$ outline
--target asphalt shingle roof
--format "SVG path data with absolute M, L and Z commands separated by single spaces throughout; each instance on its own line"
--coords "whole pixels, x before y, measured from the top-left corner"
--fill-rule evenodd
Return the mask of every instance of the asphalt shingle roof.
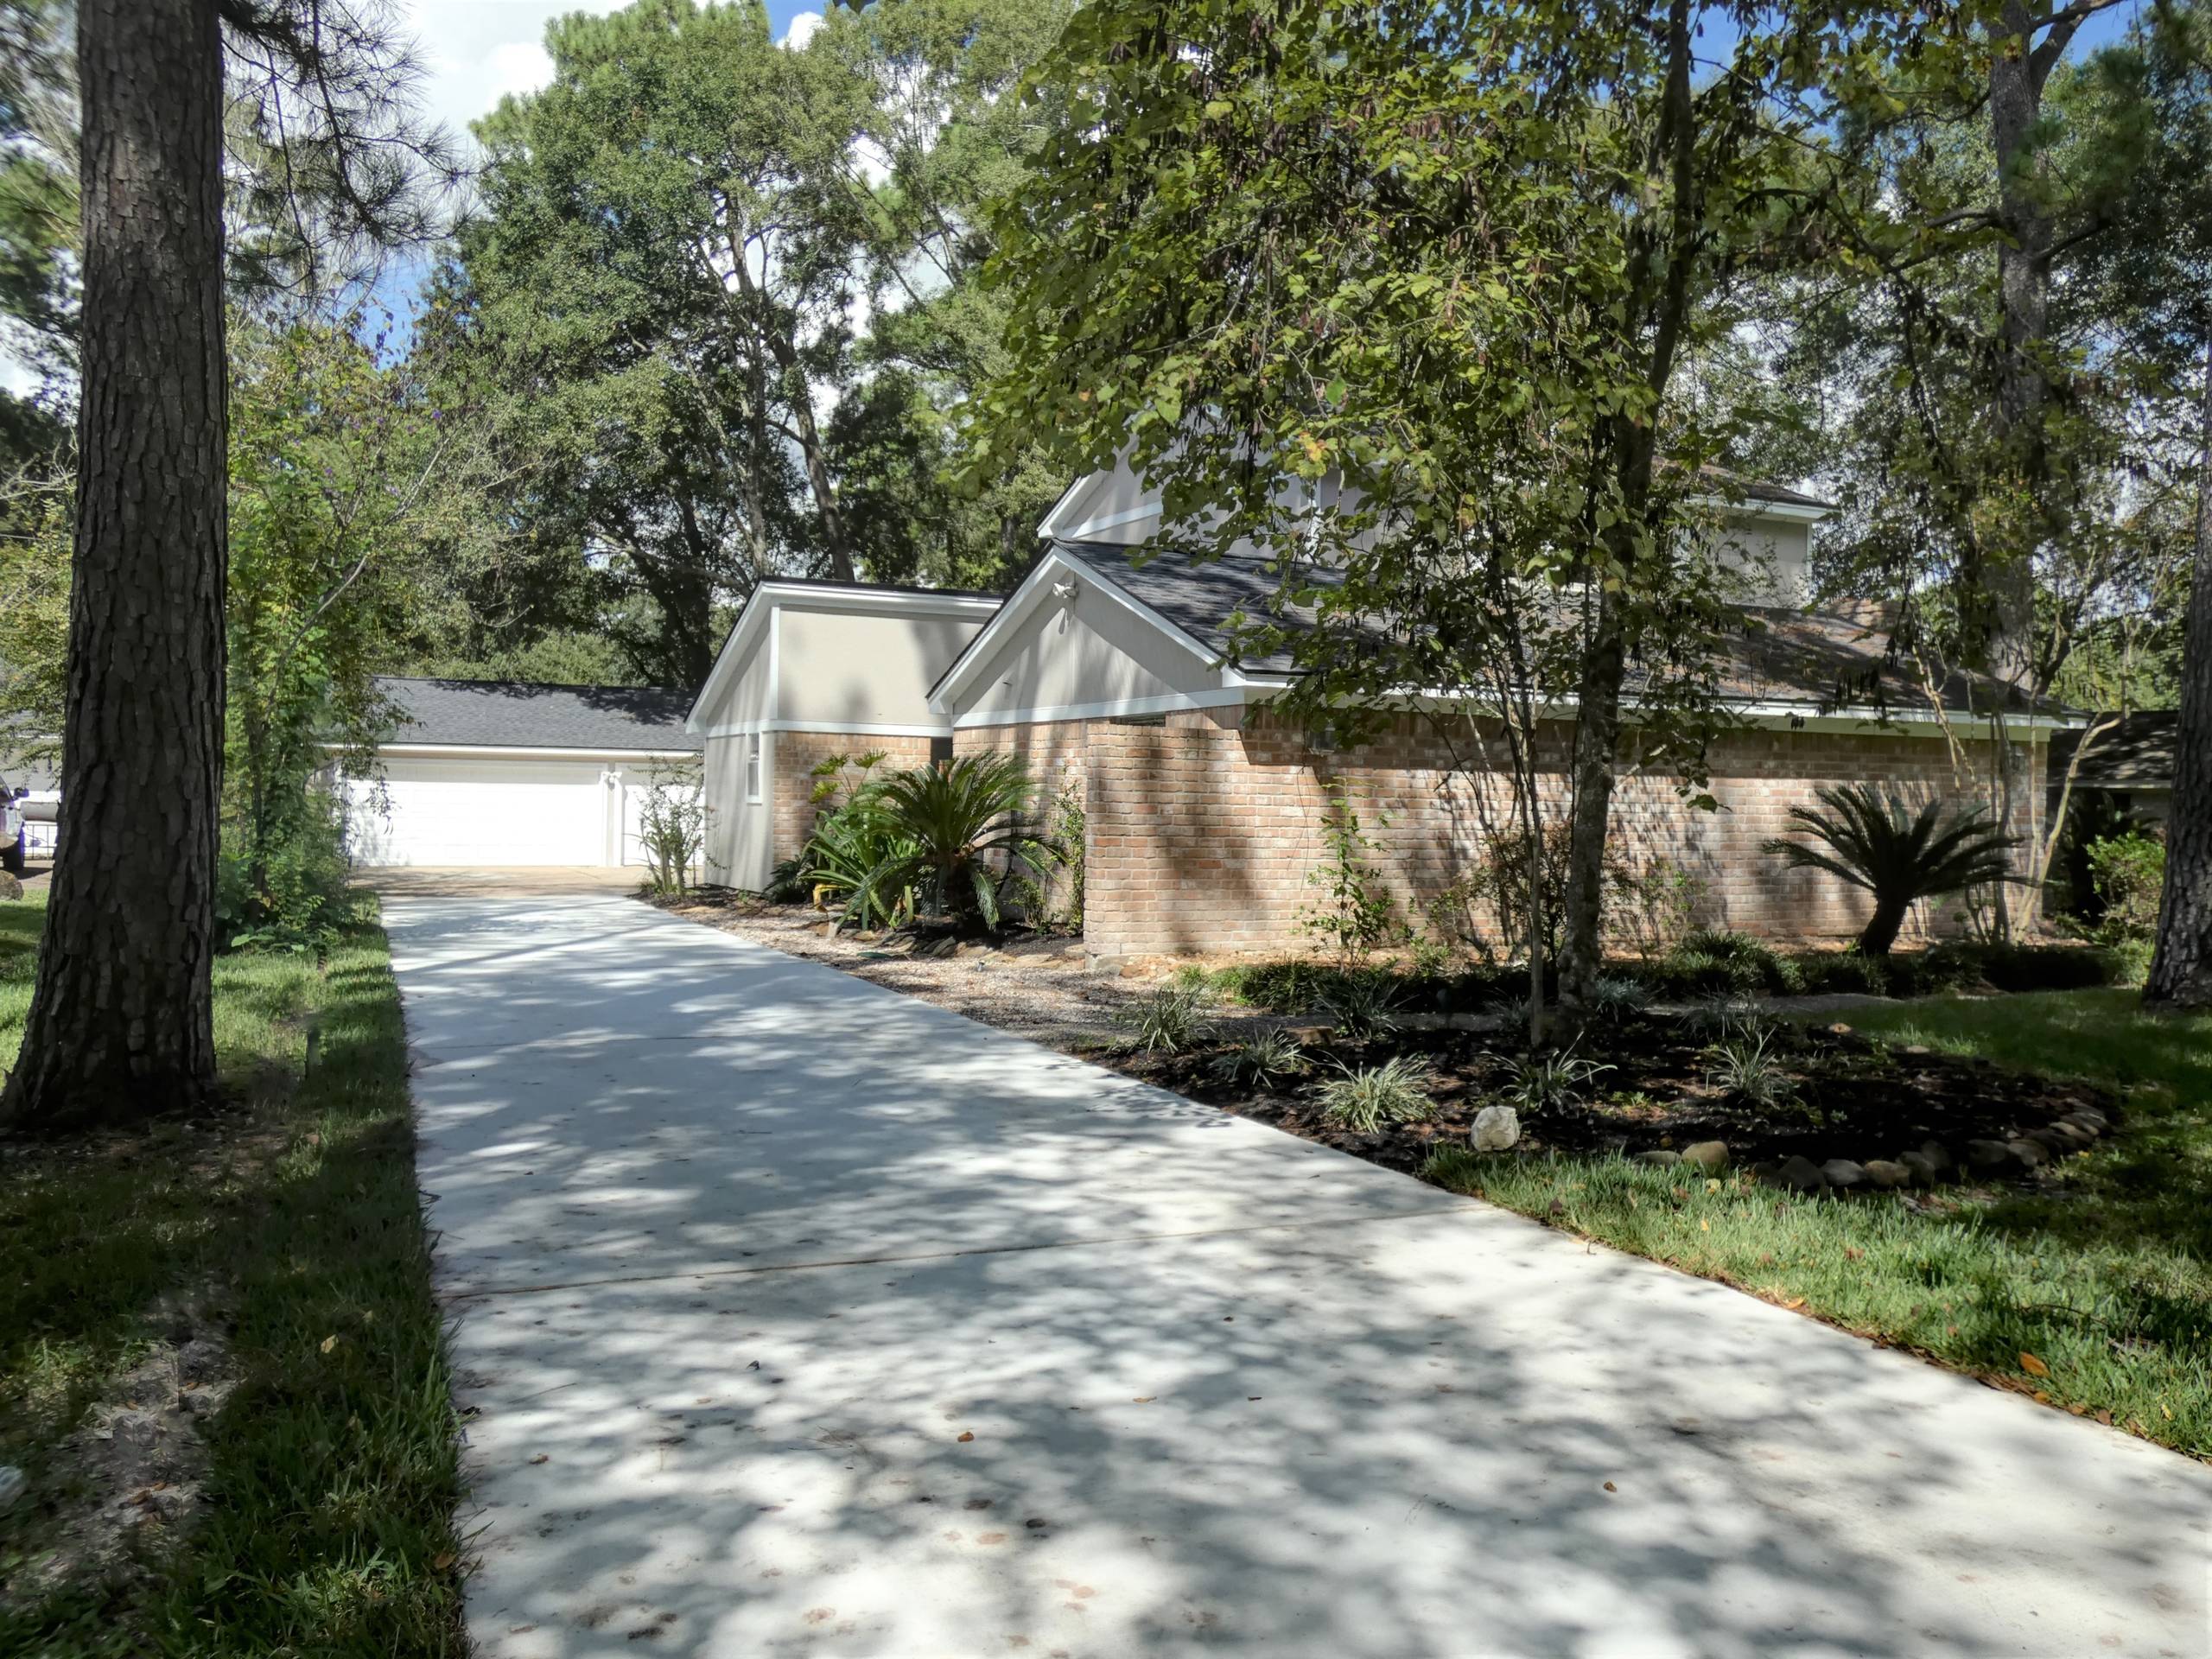
M 699 751 L 705 739 L 686 734 L 683 727 L 692 700 L 690 692 L 661 688 L 611 687 L 387 677 L 378 679 L 378 687 L 402 715 L 387 741 L 493 747 L 532 747 L 614 751 Z
M 2100 732 L 2082 758 L 2075 779 L 2075 787 L 2129 790 L 2171 788 L 2174 779 L 2179 718 L 2177 710 L 2142 711 L 2121 717 L 2117 724 Z M 2063 780 L 2075 750 L 2088 733 L 2077 731 L 2058 734 L 2051 741 L 2048 766 L 2053 788 Z
M 1808 714 L 1865 710 L 1926 711 L 1928 691 L 1908 654 L 1891 649 L 1896 633 L 1885 608 L 1870 602 L 1827 602 L 1811 611 L 1790 607 L 1745 606 L 1745 627 L 1728 645 L 1719 686 L 1723 695 L 1740 701 L 1801 704 Z M 1173 552 L 1158 551 L 1139 563 L 1137 548 L 1100 543 L 1062 543 L 1061 548 L 1185 632 L 1246 671 L 1290 673 L 1296 666 L 1287 651 L 1257 658 L 1234 654 L 1226 623 L 1239 612 L 1255 625 L 1276 615 L 1291 630 L 1313 624 L 1311 611 L 1275 609 L 1280 580 L 1265 560 L 1230 557 L 1196 564 Z M 1953 671 L 1942 683 L 1942 703 L 1948 713 L 1966 713 L 1973 680 Z M 1632 667 L 1628 689 L 1633 696 L 1637 676 Z

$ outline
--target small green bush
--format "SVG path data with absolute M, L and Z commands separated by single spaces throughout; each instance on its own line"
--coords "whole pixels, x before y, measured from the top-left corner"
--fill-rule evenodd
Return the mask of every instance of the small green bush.
M 1599 1077 L 1616 1069 L 1575 1055 L 1571 1045 L 1567 1050 L 1505 1061 L 1510 1081 L 1498 1091 L 1502 1098 L 1530 1115 L 1578 1103 L 1585 1091 Z
M 1897 961 L 1867 957 L 1853 949 L 1840 952 L 1812 952 L 1792 958 L 1801 990 L 1805 994 L 1859 993 L 1878 995 L 1891 995 Z
M 1590 1011 L 1596 1018 L 1611 1024 L 1621 1024 L 1643 1013 L 1651 1001 L 1650 993 L 1638 980 L 1624 976 L 1600 976 L 1591 983 L 1587 1000 Z
M 1351 1041 L 1369 1042 L 1389 1037 L 1402 1028 L 1396 1012 L 1400 988 L 1389 976 L 1370 973 L 1342 976 L 1319 998 L 1318 1011 L 1329 1017 L 1338 1036 Z
M 1213 1058 L 1209 1069 L 1215 1079 L 1223 1084 L 1269 1090 L 1291 1078 L 1303 1074 L 1309 1067 L 1300 1046 L 1286 1030 L 1275 1029 L 1229 1046 Z
M 1124 1046 L 1147 1053 L 1180 1054 L 1211 1039 L 1215 1028 L 1206 1012 L 1205 991 L 1201 986 L 1172 982 L 1156 987 L 1150 994 L 1114 1014 L 1115 1023 L 1128 1032 Z
M 2133 829 L 2126 833 L 2094 840 L 2085 849 L 2094 891 L 2104 911 L 2095 937 L 2107 944 L 2151 938 L 2155 932 L 2163 890 L 2166 851 L 2164 841 Z
M 1779 1047 L 1772 1032 L 1747 1026 L 1727 1035 L 1714 1046 L 1708 1079 L 1726 1095 L 1746 1104 L 1762 1108 L 1772 1107 L 1794 1093 L 1794 1085 L 1782 1065 Z
M 1339 1065 L 1340 1075 L 1320 1084 L 1315 1091 L 1325 1116 L 1337 1126 L 1370 1133 L 1388 1122 L 1419 1122 L 1429 1117 L 1434 1109 L 1427 1091 L 1433 1077 L 1426 1063 L 1408 1055 L 1399 1055 L 1379 1065 L 1358 1070 Z

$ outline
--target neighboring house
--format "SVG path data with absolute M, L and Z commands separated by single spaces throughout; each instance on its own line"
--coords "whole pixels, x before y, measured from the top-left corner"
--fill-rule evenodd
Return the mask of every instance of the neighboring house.
M 386 677 L 377 684 L 400 712 L 400 721 L 378 751 L 378 776 L 346 781 L 349 852 L 367 866 L 622 866 L 644 862 L 638 839 L 639 808 L 658 770 L 698 759 L 703 744 L 683 729 L 689 699 L 683 692 L 658 689 Z
M 1300 918 L 1313 904 L 1332 791 L 1341 791 L 1381 849 L 1373 860 L 1409 915 L 1476 868 L 1491 832 L 1510 823 L 1510 795 L 1502 776 L 1469 782 L 1426 716 L 1403 715 L 1375 741 L 1347 749 L 1287 721 L 1268 705 L 1293 680 L 1287 660 L 1240 660 L 1226 630 L 1231 616 L 1268 611 L 1276 579 L 1256 557 L 1192 563 L 1138 550 L 1160 525 L 1159 503 L 1123 472 L 1083 481 L 1046 518 L 1039 562 L 1004 600 L 817 583 L 766 583 L 746 607 L 691 714 L 689 729 L 708 739 L 707 789 L 721 823 L 706 854 L 709 878 L 753 887 L 800 847 L 815 818 L 809 769 L 825 753 L 885 749 L 903 765 L 945 753 L 1017 752 L 1048 791 L 1077 787 L 1087 811 L 1085 944 L 1099 957 L 1215 950 L 1280 950 L 1302 941 Z M 1701 922 L 1778 937 L 1850 934 L 1863 924 L 1861 899 L 1834 879 L 1789 868 L 1761 849 L 1820 785 L 1865 780 L 1922 793 L 1983 797 L 1994 756 L 1967 712 L 1963 679 L 1941 688 L 1941 709 L 1890 653 L 1881 614 L 1872 606 L 1805 607 L 1808 531 L 1827 509 L 1791 491 L 1754 487 L 1732 534 L 1770 586 L 1724 667 L 1724 690 L 1745 726 L 1719 740 L 1709 758 L 1719 813 L 1688 809 L 1668 777 L 1625 770 L 1615 798 L 1622 849 L 1633 861 L 1671 859 L 1702 885 Z M 2024 779 L 2016 828 L 2039 821 L 2046 741 L 2061 718 L 2021 714 L 2012 722 Z M 847 650 L 791 645 L 861 616 L 870 631 Z M 1554 728 L 1554 779 L 1564 801 L 1564 721 Z
M 2106 715 L 2089 716 L 2085 729 L 2056 733 L 2050 742 L 2048 810 L 2055 812 L 2078 749 L 2081 761 L 2073 770 L 2070 812 L 2087 811 L 2101 799 L 2126 817 L 2163 827 L 2170 821 L 2179 719 L 2177 710 L 2156 710 L 2115 716 Z

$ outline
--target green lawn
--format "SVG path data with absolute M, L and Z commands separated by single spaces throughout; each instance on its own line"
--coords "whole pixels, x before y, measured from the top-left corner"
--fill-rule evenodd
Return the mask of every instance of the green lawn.
M 1942 999 L 1852 1014 L 1860 1030 L 2060 1074 L 2093 1077 L 2126 1090 L 2126 1126 L 2097 1150 L 2069 1160 L 2044 1193 L 1916 1214 L 1896 1198 L 1805 1199 L 1754 1186 L 1738 1174 L 1714 1183 L 1617 1160 L 1460 1163 L 1459 1187 L 1567 1229 L 1724 1281 L 2204 1458 L 2212 1458 L 2212 1020 L 2146 1014 L 2132 990 L 2097 989 L 1974 1000 Z
M 136 1583 L 79 1585 L 38 1599 L 18 1592 L 0 1607 L 0 1653 L 427 1656 L 462 1652 L 453 1513 L 459 1490 L 445 1360 L 416 1191 L 401 1018 L 382 931 L 370 926 L 346 938 L 321 965 L 305 956 L 238 956 L 219 961 L 215 981 L 217 1038 L 234 1106 L 216 1122 L 159 1124 L 137 1133 L 0 1147 L 0 1461 L 27 1467 L 34 1492 L 0 1522 L 0 1577 L 11 1579 L 52 1540 L 56 1512 L 83 1484 L 56 1445 L 155 1337 L 148 1318 L 166 1294 L 198 1292 L 215 1303 L 239 1384 L 206 1429 L 211 1464 L 199 1517 Z M 0 905 L 0 1056 L 17 1047 L 40 914 L 37 902 Z M 310 1020 L 321 1032 L 313 1074 L 302 1077 Z

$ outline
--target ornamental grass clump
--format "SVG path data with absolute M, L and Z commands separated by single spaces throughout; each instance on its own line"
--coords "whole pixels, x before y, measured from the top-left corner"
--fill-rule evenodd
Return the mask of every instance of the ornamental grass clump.
M 1268 1090 L 1308 1071 L 1308 1063 L 1298 1041 L 1287 1031 L 1278 1028 L 1232 1045 L 1213 1058 L 1209 1071 L 1218 1083 Z
M 1201 987 L 1173 982 L 1156 987 L 1151 993 L 1114 1014 L 1115 1022 L 1128 1033 L 1122 1046 L 1136 1052 L 1172 1055 L 1182 1053 L 1210 1039 L 1215 1032 Z
M 1356 1069 L 1338 1064 L 1339 1076 L 1323 1081 L 1315 1090 L 1325 1117 L 1337 1127 L 1371 1133 L 1387 1124 L 1426 1122 L 1434 1107 L 1427 1091 L 1433 1078 L 1425 1061 L 1401 1054 L 1376 1066 Z

